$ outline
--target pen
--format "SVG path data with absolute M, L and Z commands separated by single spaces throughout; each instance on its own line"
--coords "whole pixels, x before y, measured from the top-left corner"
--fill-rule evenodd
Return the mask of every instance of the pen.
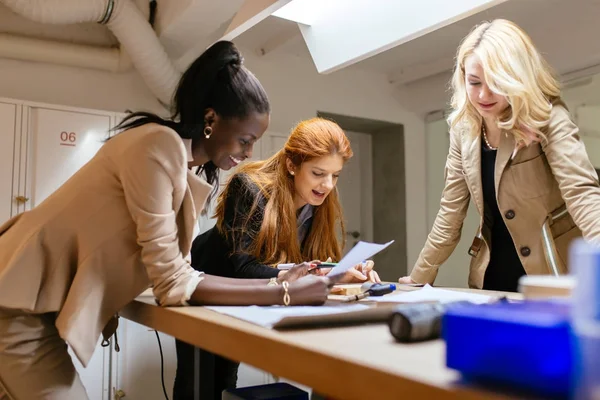
M 326 268 L 331 268 L 335 267 L 339 264 L 338 263 L 330 262 L 318 262 L 320 263 L 315 263 L 315 269 Z M 291 269 L 296 264 L 292 263 L 285 263 L 283 264 L 278 264 L 277 268 L 283 270 Z M 363 268 L 366 264 L 366 260 L 361 263 L 363 266 Z
M 334 267 L 338 265 L 338 263 L 330 262 L 320 262 L 316 264 L 320 267 L 318 268 L 330 267 Z M 366 261 L 362 261 L 361 264 L 363 267 L 366 266 L 367 262 Z
M 312 264 L 315 266 L 310 269 L 330 268 L 331 268 L 337 265 L 338 264 L 332 263 L 321 263 L 319 264 Z M 297 264 L 291 263 L 288 263 L 284 264 L 278 264 L 277 268 L 281 270 L 288 270 L 292 268 L 292 267 Z
M 317 266 L 319 268 L 334 267 L 338 265 L 338 263 L 328 262 L 320 262 L 322 263 L 318 263 Z

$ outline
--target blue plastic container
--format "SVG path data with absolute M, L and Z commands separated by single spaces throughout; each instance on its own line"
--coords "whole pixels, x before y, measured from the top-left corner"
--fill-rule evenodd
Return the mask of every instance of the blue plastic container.
M 446 362 L 448 367 L 460 371 L 465 379 L 476 382 L 506 385 L 540 395 L 566 397 L 569 393 L 573 360 L 572 337 L 570 322 L 570 307 L 568 303 L 556 301 L 526 301 L 521 303 L 502 302 L 483 305 L 471 305 L 450 307 L 442 319 L 442 334 L 447 346 Z
M 576 400 L 600 399 L 600 247 L 579 239 L 573 243 L 570 249 L 570 267 L 576 278 L 577 283 L 573 295 L 572 325 L 575 338 L 575 357 L 573 377 L 573 389 L 572 398 Z

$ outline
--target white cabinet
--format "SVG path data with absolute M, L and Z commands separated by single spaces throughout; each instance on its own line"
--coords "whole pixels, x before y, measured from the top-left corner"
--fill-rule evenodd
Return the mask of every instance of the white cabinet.
M 110 129 L 114 124 L 116 113 L 70 108 L 0 98 L 0 223 L 19 213 L 35 207 L 67 180 L 95 154 L 109 134 Z M 70 351 L 76 367 L 88 392 L 90 400 L 110 400 L 110 371 L 112 354 L 110 349 L 98 346 L 87 368 L 83 368 Z
M 25 210 L 31 209 L 39 204 L 56 190 L 96 154 L 108 136 L 114 114 L 83 110 L 54 108 L 50 106 L 24 105 L 22 135 L 27 145 L 26 150 L 24 179 L 20 185 L 20 191 L 27 200 L 24 206 Z M 71 351 L 69 351 L 91 400 L 104 400 L 110 397 L 109 373 L 110 369 L 110 348 L 97 347 L 87 369 L 83 367 Z
M 13 190 L 13 175 L 15 172 L 14 158 L 15 148 L 15 140 L 17 129 L 17 106 L 14 104 L 0 102 L 0 225 L 12 216 Z
M 74 363 L 76 369 L 88 394 L 89 400 L 105 400 L 112 399 L 111 394 L 110 375 L 112 355 L 110 347 L 100 347 L 100 339 L 92 358 L 85 369 L 69 347 L 69 352 Z
M 23 105 L 24 122 L 22 132 L 27 144 L 25 163 L 24 185 L 20 184 L 21 192 L 28 200 L 25 204 L 25 210 L 35 207 L 55 191 L 96 154 L 109 134 L 114 114 L 85 110 L 55 108 L 51 106 Z M 104 400 L 109 398 L 111 390 L 109 384 L 111 349 L 98 346 L 87 368 L 83 367 L 71 351 L 71 356 L 91 400 Z
M 162 387 L 161 364 L 161 355 L 155 331 L 147 327 L 120 317 L 118 334 L 121 352 L 116 353 L 116 361 L 114 374 L 115 378 L 113 386 L 124 394 L 124 399 L 136 399 L 161 400 L 165 398 Z M 172 398 L 173 384 L 176 371 L 176 355 L 174 338 L 163 333 L 159 333 L 162 350 L 165 388 L 168 398 Z
M 2 167 L 0 171 L 0 221 L 36 206 L 61 185 L 96 153 L 108 136 L 116 118 L 116 113 L 55 106 L 0 98 L 0 161 Z
M 26 209 L 32 208 L 39 204 L 57 189 L 78 170 L 94 156 L 108 136 L 111 126 L 112 115 L 95 113 L 84 111 L 70 111 L 41 107 L 26 107 L 27 121 L 27 139 L 28 151 L 25 196 L 29 198 Z

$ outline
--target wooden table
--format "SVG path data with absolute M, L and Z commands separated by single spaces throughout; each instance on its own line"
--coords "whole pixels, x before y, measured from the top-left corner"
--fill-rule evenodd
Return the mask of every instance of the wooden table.
M 460 384 L 458 373 L 445 367 L 445 346 L 442 340 L 413 344 L 399 344 L 394 341 L 386 324 L 378 324 L 338 328 L 286 331 L 276 331 L 265 328 L 199 307 L 178 307 L 164 308 L 157 306 L 151 293 L 145 292 L 120 312 L 123 317 L 170 335 L 201 348 L 253 366 L 312 388 L 317 392 L 341 400 L 351 399 L 436 398 L 485 399 L 508 398 L 502 395 Z

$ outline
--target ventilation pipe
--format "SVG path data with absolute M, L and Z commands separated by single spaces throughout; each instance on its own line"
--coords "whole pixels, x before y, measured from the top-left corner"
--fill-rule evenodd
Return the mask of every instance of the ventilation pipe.
M 40 23 L 53 24 L 72 24 L 92 22 L 97 22 L 106 25 L 120 42 L 122 51 L 126 52 L 134 65 L 148 86 L 163 104 L 169 104 L 181 75 L 170 60 L 152 28 L 138 8 L 128 0 L 0 0 L 5 5 L 21 16 Z M 68 45 L 60 49 L 66 54 L 79 49 L 78 45 Z M 117 61 L 108 61 L 120 68 L 119 64 L 125 65 L 123 59 L 124 55 L 120 54 Z M 91 57 L 84 64 L 95 63 Z M 31 48 L 35 50 L 36 43 L 30 42 Z M 72 59 L 79 56 L 73 54 L 66 58 Z M 13 54 L 19 53 L 12 47 Z M 20 58 L 31 59 L 24 55 Z
M 131 67 L 131 62 L 125 51 L 118 48 L 103 47 L 77 44 L 18 36 L 0 32 L 0 57 L 37 62 L 42 62 L 95 69 L 113 72 L 121 72 L 128 71 Z

